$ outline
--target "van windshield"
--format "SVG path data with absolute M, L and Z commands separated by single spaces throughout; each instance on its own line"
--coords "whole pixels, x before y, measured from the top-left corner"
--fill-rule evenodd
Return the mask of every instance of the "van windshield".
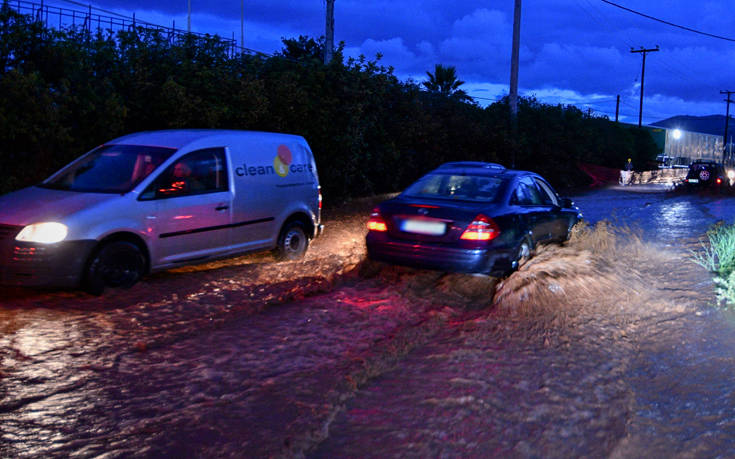
M 93 150 L 48 179 L 38 186 L 46 188 L 85 192 L 114 193 L 125 193 L 131 190 L 177 150 L 171 148 L 128 145 L 104 145 Z

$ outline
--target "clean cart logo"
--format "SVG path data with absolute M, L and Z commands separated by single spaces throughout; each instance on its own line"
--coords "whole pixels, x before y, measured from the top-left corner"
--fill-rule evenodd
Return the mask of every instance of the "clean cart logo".
M 292 154 L 288 147 L 284 145 L 280 145 L 277 150 L 277 155 L 274 159 L 273 164 L 276 174 L 282 177 L 286 177 L 289 171 L 288 168 L 292 162 Z
M 250 166 L 243 164 L 235 168 L 235 174 L 240 177 L 249 176 L 276 175 L 282 177 L 286 177 L 291 173 L 295 174 L 308 172 L 313 173 L 314 169 L 311 163 L 297 164 L 293 164 L 293 156 L 291 150 L 285 145 L 279 145 L 277 149 L 277 153 L 273 161 L 272 165 L 262 166 Z

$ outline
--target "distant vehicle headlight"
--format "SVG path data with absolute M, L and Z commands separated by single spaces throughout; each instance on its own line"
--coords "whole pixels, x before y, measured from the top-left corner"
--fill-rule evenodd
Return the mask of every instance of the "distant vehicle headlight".
M 731 169 L 730 168 L 727 172 L 727 175 L 730 181 L 731 181 L 735 180 L 735 170 Z
M 16 236 L 16 240 L 19 241 L 51 244 L 62 241 L 68 236 L 68 227 L 63 224 L 55 222 L 44 222 L 30 225 L 23 228 L 20 233 Z

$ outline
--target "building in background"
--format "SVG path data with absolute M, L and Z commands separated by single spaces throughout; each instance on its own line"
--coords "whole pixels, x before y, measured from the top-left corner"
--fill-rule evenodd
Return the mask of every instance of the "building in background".
M 728 163 L 732 163 L 732 156 L 729 151 L 723 162 L 723 140 L 721 135 L 717 135 L 706 133 L 687 131 L 679 129 L 652 126 L 648 129 L 664 130 L 664 147 L 662 152 L 658 157 L 659 167 L 688 167 L 694 160 L 705 160 Z M 732 149 L 732 143 L 728 146 Z

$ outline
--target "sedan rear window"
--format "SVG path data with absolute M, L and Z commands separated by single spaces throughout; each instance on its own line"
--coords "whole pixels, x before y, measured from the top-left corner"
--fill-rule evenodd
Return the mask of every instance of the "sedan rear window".
M 495 201 L 498 196 L 498 192 L 503 182 L 501 178 L 483 176 L 440 174 L 430 174 L 423 177 L 406 189 L 403 194 L 404 196 L 460 200 L 467 201 L 490 202 Z

